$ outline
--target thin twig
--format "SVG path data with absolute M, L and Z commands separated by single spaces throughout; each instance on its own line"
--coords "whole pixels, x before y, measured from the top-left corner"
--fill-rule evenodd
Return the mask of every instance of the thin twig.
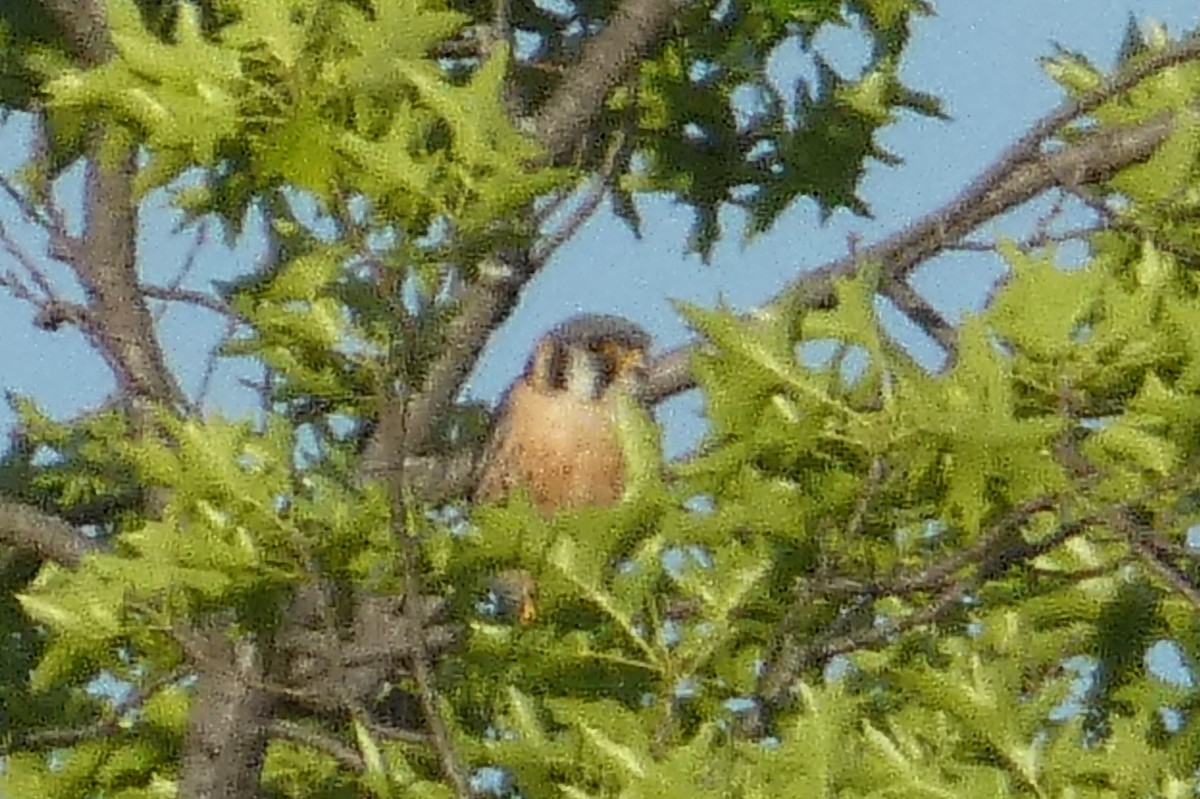
M 205 365 L 193 404 L 193 407 L 197 413 L 201 411 L 210 390 L 220 357 L 220 347 L 216 346 L 211 348 L 206 357 Z M 236 330 L 238 323 L 231 319 L 226 325 L 222 339 L 227 339 Z
M 410 527 L 406 494 L 408 490 L 403 470 L 386 482 L 391 490 L 392 532 L 402 543 L 403 570 L 405 578 L 405 611 L 417 639 L 410 660 L 411 672 L 442 773 L 459 799 L 471 799 L 472 793 L 466 771 L 462 766 L 447 725 L 442 715 L 436 684 L 430 668 L 430 655 L 424 634 L 425 619 L 421 614 L 421 600 L 423 585 L 420 558 L 414 531 Z
M 0 188 L 12 199 L 28 222 L 43 229 L 49 237 L 49 251 L 51 256 L 68 264 L 77 256 L 78 240 L 69 233 L 65 217 L 54 201 L 52 195 L 47 199 L 45 211 L 41 210 L 5 176 L 0 173 Z M 40 115 L 35 115 L 38 133 L 34 146 L 36 161 L 42 152 L 48 150 L 48 146 L 45 142 L 44 117 Z
M 1089 239 L 1096 234 L 1109 229 L 1109 225 L 1095 225 L 1059 233 L 1039 232 L 1018 241 L 1015 246 L 1022 251 L 1035 250 L 1051 245 Z M 996 242 L 964 240 L 959 242 L 949 244 L 944 248 L 949 251 L 984 252 L 996 252 L 1000 245 Z
M 365 761 L 356 749 L 332 737 L 315 730 L 290 721 L 277 719 L 270 722 L 267 729 L 270 737 L 283 740 L 327 754 L 348 770 L 361 774 L 366 771 Z
M 147 284 L 141 284 L 138 289 L 144 297 L 167 302 L 176 302 L 197 306 L 239 321 L 243 321 L 239 315 L 229 305 L 219 298 L 205 292 L 168 286 L 159 286 Z
M 1132 552 L 1137 555 L 1144 565 L 1161 578 L 1178 593 L 1186 599 L 1196 610 L 1200 611 L 1200 589 L 1190 577 L 1172 561 L 1179 559 L 1181 551 L 1172 544 L 1155 535 L 1149 527 L 1135 519 L 1132 513 L 1126 508 L 1114 512 L 1109 520 L 1115 530 L 1123 535 Z
M 614 168 L 623 140 L 623 135 L 616 135 L 609 146 L 604 163 L 592 180 L 593 184 L 579 204 L 572 212 L 559 229 L 542 240 L 533 248 L 529 260 L 534 271 L 540 269 L 561 246 L 572 238 L 578 231 L 596 212 L 607 193 L 608 180 Z
M 950 358 L 956 351 L 956 331 L 933 305 L 912 288 L 906 280 L 888 280 L 881 283 L 880 292 L 894 303 L 901 312 L 930 336 L 944 349 Z
M 4 223 L 0 220 L 0 245 L 19 263 L 35 286 L 43 293 L 40 302 L 48 302 L 58 299 L 58 295 L 53 285 L 45 273 L 32 256 L 16 243 Z M 32 294 L 27 299 L 34 301 Z
M 183 264 L 177 273 L 167 284 L 165 288 L 165 293 L 173 293 L 179 291 L 183 283 L 193 270 L 197 261 L 199 252 L 208 240 L 208 233 L 209 227 L 206 219 L 200 223 L 193 241 L 186 254 Z M 162 306 L 155 314 L 155 321 L 160 321 L 166 312 L 166 306 Z

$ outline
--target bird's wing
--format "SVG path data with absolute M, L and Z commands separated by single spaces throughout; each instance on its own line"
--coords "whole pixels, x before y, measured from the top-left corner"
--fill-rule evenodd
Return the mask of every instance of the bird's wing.
M 474 502 L 479 503 L 498 500 L 513 488 L 513 475 L 510 467 L 513 453 L 509 451 L 514 444 L 511 440 L 512 419 L 511 412 L 514 391 L 519 387 L 520 383 L 515 383 L 506 390 L 501 399 L 492 424 L 488 442 L 483 451 L 477 469 L 478 477 L 474 494 Z

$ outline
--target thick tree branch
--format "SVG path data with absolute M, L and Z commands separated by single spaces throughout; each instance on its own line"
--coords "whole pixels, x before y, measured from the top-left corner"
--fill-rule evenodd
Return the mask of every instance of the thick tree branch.
M 229 643 L 222 630 L 203 631 L 194 639 L 193 648 L 203 649 L 203 660 L 197 664 L 199 674 L 187 731 L 178 791 L 179 799 L 245 799 L 259 795 L 259 778 L 267 743 L 272 703 L 266 691 L 261 688 L 263 668 L 260 644 L 245 638 Z
M 73 50 L 84 66 L 91 67 L 99 65 L 111 58 L 115 50 L 108 28 L 103 0 L 42 0 L 42 4 L 57 20 Z
M 70 525 L 58 518 L 28 505 L 0 499 L 0 540 L 14 547 L 32 550 L 40 556 L 70 568 L 77 567 L 84 554 L 93 549 L 93 545 Z
M 172 405 L 182 405 L 183 396 L 166 365 L 151 315 L 138 285 L 135 247 L 137 232 L 137 209 L 132 194 L 132 181 L 136 168 L 134 151 L 130 147 L 116 165 L 106 165 L 101 152 L 103 133 L 94 136 L 86 173 L 85 226 L 82 248 L 71 264 L 84 287 L 90 312 L 85 330 L 116 375 L 123 390 L 132 396 Z
M 664 38 L 675 15 L 686 4 L 678 0 L 625 0 L 602 31 L 587 43 L 579 63 L 571 69 L 535 119 L 533 126 L 538 140 L 545 148 L 553 162 L 562 163 L 588 134 L 590 126 L 602 109 L 608 93 L 627 77 L 638 62 L 653 53 Z

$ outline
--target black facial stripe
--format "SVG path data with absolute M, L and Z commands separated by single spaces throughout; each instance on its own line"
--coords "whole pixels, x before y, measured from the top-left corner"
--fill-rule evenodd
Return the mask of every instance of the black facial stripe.
M 560 391 L 566 388 L 567 353 L 565 347 L 559 342 L 554 342 L 549 363 L 550 372 L 548 376 L 548 381 L 551 387 Z
M 611 386 L 617 375 L 618 363 L 614 352 L 610 349 L 606 350 L 604 346 L 605 342 L 599 342 L 591 348 L 595 356 L 595 362 L 599 364 L 599 370 L 597 391 L 601 393 Z

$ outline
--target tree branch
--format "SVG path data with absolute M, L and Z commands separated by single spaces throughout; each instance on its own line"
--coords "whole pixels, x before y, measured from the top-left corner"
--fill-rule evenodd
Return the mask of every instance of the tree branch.
M 601 111 L 608 93 L 627 77 L 640 60 L 652 54 L 663 40 L 676 13 L 686 5 L 686 0 L 625 0 L 602 31 L 586 43 L 579 63 L 572 67 L 533 122 L 537 140 L 545 147 L 553 163 L 563 163 L 587 135 L 591 124 Z
M 122 387 L 129 395 L 175 406 L 182 405 L 185 400 L 165 362 L 151 315 L 138 285 L 135 248 L 137 228 L 137 208 L 132 196 L 132 180 L 136 167 L 134 149 L 129 147 L 114 166 L 101 163 L 108 160 L 101 151 L 104 133 L 94 134 L 86 170 L 85 229 L 81 250 L 71 264 L 84 287 L 88 302 L 91 322 L 84 329 L 112 369 Z
M 1192 578 L 1174 562 L 1187 556 L 1172 544 L 1156 535 L 1149 526 L 1140 522 L 1128 508 L 1113 512 L 1109 522 L 1126 540 L 1131 550 L 1149 570 L 1158 576 L 1193 606 L 1195 610 L 1200 611 L 1200 588 Z
M 42 0 L 42 4 L 58 22 L 76 55 L 85 66 L 92 67 L 102 64 L 116 53 L 108 28 L 103 0 Z
M 903 632 L 941 620 L 961 601 L 989 581 L 1054 550 L 1068 540 L 1099 524 L 1107 524 L 1119 530 L 1122 519 L 1132 519 L 1133 509 L 1168 492 L 1189 489 L 1200 479 L 1196 469 L 1200 464 L 1192 463 L 1173 476 L 1160 481 L 1129 500 L 1110 504 L 1060 525 L 1053 533 L 1035 541 L 1027 541 L 1015 533 L 1036 513 L 1052 510 L 1059 504 L 1056 497 L 1038 497 L 1013 510 L 969 547 L 959 550 L 914 575 L 901 575 L 886 584 L 865 587 L 861 600 L 867 602 L 888 596 L 899 596 L 935 589 L 938 593 L 931 603 L 891 625 L 873 624 L 848 635 L 843 624 L 836 623 L 822 635 L 803 646 L 796 645 L 794 637 L 785 637 L 781 650 L 763 670 L 759 683 L 759 696 L 767 707 L 774 708 L 781 704 L 797 676 L 805 670 L 836 656 L 887 643 Z M 955 579 L 954 574 L 969 566 L 975 567 L 968 575 Z M 1165 575 L 1177 589 L 1179 575 Z M 800 597 L 797 604 L 810 602 L 809 597 Z M 1160 558 L 1155 557 L 1153 567 L 1161 566 Z M 1200 603 L 1200 592 L 1194 591 L 1196 601 Z M 1131 542 L 1138 537 L 1127 535 Z
M 861 263 L 883 263 L 887 279 L 897 282 L 906 280 L 916 268 L 994 218 L 1055 187 L 1097 183 L 1111 178 L 1121 169 L 1149 158 L 1174 130 L 1176 120 L 1167 113 L 1140 124 L 1102 131 L 1054 153 L 1031 155 L 1017 151 L 984 172 L 968 189 L 943 207 L 872 246 L 807 272 L 770 301 L 796 311 L 831 307 L 834 302 L 833 285 L 836 280 L 853 275 Z M 659 402 L 696 386 L 687 363 L 699 344 L 688 344 L 662 354 L 650 369 L 650 401 Z
M 85 554 L 94 549 L 93 545 L 70 525 L 58 518 L 28 505 L 0 499 L 0 540 L 18 548 L 32 550 L 40 556 L 70 568 L 76 568 Z
M 203 654 L 202 660 L 197 663 L 198 679 L 187 728 L 178 791 L 179 799 L 245 799 L 259 795 L 259 779 L 266 748 L 272 701 L 261 685 L 264 668 L 259 644 L 246 638 L 229 642 L 223 629 L 198 632 L 192 639 L 192 649 Z

